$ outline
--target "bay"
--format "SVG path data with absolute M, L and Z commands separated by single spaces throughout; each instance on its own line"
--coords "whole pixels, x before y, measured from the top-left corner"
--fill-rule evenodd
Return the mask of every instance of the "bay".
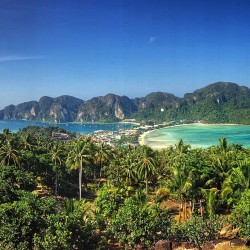
M 219 141 L 219 138 L 224 137 L 228 139 L 228 143 L 235 143 L 240 144 L 247 148 L 250 147 L 250 125 L 223 125 L 193 124 L 191 125 L 183 125 L 168 127 L 161 129 L 155 130 L 146 134 L 143 139 L 143 143 L 151 147 L 156 149 L 165 148 L 175 144 L 181 139 L 183 139 L 185 144 L 190 144 L 194 148 L 206 148 L 213 145 L 218 145 Z
M 50 126 L 59 127 L 63 128 L 71 132 L 74 132 L 82 134 L 91 133 L 98 130 L 117 131 L 121 129 L 128 129 L 132 128 L 135 124 L 127 123 L 61 123 L 39 122 L 34 121 L 18 120 L 0 120 L 0 132 L 1 132 L 6 128 L 10 129 L 11 132 L 16 132 L 20 129 L 24 128 L 28 126 L 33 126 L 46 127 Z

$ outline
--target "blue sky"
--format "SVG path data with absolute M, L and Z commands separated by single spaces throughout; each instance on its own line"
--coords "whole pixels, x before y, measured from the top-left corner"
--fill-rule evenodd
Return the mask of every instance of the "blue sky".
M 112 93 L 133 97 L 141 97 L 153 91 L 161 91 L 171 93 L 181 97 L 187 92 L 192 92 L 196 89 L 217 81 L 229 81 L 250 87 L 250 0 L 244 0 L 68 0 L 0 0 L 0 108 L 10 104 L 17 104 L 24 101 L 37 100 L 44 95 L 55 97 L 66 94 L 86 100 L 96 96 Z

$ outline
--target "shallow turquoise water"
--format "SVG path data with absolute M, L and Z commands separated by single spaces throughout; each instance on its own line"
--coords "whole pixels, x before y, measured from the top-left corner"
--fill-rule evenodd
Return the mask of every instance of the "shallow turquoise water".
M 120 123 L 105 123 L 101 124 L 97 123 L 60 123 L 38 122 L 31 121 L 15 120 L 0 120 L 0 132 L 2 132 L 4 128 L 9 128 L 11 132 L 16 132 L 20 129 L 24 128 L 28 126 L 37 126 L 42 127 L 51 126 L 60 127 L 72 132 L 76 132 L 82 134 L 91 133 L 95 131 L 100 130 L 117 131 L 121 129 L 128 129 L 134 126 L 132 125 L 134 124 Z
M 208 125 L 199 124 L 195 125 L 185 125 L 165 128 L 157 130 L 147 134 L 144 138 L 144 143 L 154 148 L 160 148 L 165 147 L 176 144 L 182 138 L 186 144 L 190 144 L 194 148 L 200 147 L 205 148 L 213 145 L 217 145 L 219 138 L 223 137 L 227 138 L 229 143 L 236 143 L 241 144 L 245 147 L 250 147 L 250 126 L 232 125 Z

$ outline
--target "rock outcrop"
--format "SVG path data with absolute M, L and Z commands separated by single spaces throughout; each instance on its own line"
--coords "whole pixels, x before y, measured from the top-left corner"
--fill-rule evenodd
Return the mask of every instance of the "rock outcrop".
M 185 94 L 183 98 L 176 97 L 172 94 L 160 92 L 153 92 L 144 97 L 140 98 L 131 99 L 125 96 L 120 96 L 112 94 L 108 94 L 104 96 L 95 97 L 87 101 L 81 99 L 66 95 L 55 98 L 44 96 L 38 101 L 33 101 L 22 103 L 18 105 L 9 105 L 0 111 L 0 119 L 21 119 L 60 122 L 71 122 L 75 121 L 82 122 L 110 122 L 119 121 L 128 118 L 134 118 L 138 120 L 150 120 L 158 122 L 178 120 L 201 121 L 215 123 L 233 123 L 250 124 L 250 92 L 249 88 L 232 83 L 224 82 L 217 82 L 200 89 L 196 90 L 192 93 Z

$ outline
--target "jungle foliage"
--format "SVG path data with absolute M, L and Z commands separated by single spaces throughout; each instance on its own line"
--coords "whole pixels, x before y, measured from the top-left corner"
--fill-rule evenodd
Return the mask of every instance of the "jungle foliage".
M 14 134 L 6 128 L 0 135 L 0 249 L 107 249 L 110 245 L 119 243 L 122 248 L 131 249 L 137 246 L 148 248 L 152 246 L 160 239 L 169 239 L 175 241 L 186 241 L 200 248 L 206 241 L 218 238 L 221 230 L 226 224 L 238 232 L 235 236 L 249 240 L 249 219 L 250 149 L 239 145 L 227 143 L 226 138 L 221 138 L 218 144 L 206 149 L 193 149 L 181 140 L 174 146 L 163 150 L 157 151 L 145 146 L 134 147 L 129 145 L 114 147 L 100 143 L 94 143 L 90 137 L 82 136 L 76 138 L 72 135 L 69 140 L 61 140 L 53 139 L 49 136 L 54 130 L 50 128 L 42 130 L 33 126 Z M 167 204 L 171 201 L 178 205 L 179 211 L 171 209 Z M 190 204 L 187 212 L 186 205 Z M 196 205 L 202 204 L 202 208 Z
M 153 121 L 157 123 L 174 121 L 178 120 L 193 121 L 202 121 L 208 123 L 227 123 L 250 124 L 250 91 L 247 87 L 228 82 L 218 82 L 208 85 L 203 88 L 195 90 L 194 92 L 185 94 L 183 98 L 177 97 L 172 94 L 161 92 L 154 92 L 143 97 L 132 99 L 125 96 L 120 96 L 113 94 L 108 94 L 104 96 L 94 97 L 87 102 L 71 96 L 62 96 L 55 98 L 44 96 L 38 101 L 33 101 L 22 103 L 18 105 L 9 105 L 0 111 L 0 119 L 22 119 L 58 122 L 71 122 L 75 121 L 82 122 L 113 122 L 120 121 L 127 118 L 132 118 L 138 121 Z

